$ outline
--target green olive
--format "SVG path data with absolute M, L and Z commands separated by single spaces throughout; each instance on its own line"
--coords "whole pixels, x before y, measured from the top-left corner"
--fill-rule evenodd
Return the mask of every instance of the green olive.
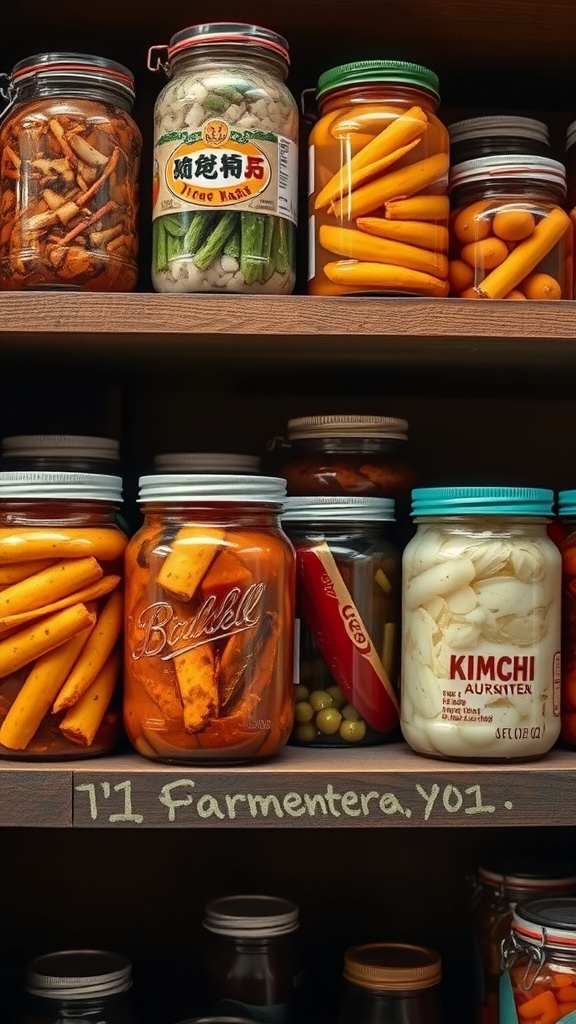
M 294 715 L 295 721 L 299 723 L 308 723 L 313 719 L 315 711 L 309 702 L 305 701 L 297 701 L 295 704 Z
M 362 720 L 355 721 L 351 720 L 343 720 L 339 729 L 339 734 L 342 739 L 348 742 L 353 743 L 362 741 L 366 734 L 366 723 Z
M 316 719 L 316 725 L 319 731 L 326 735 L 334 735 L 338 730 L 342 721 L 342 716 L 336 707 L 327 707 L 318 712 Z
M 326 687 L 326 691 L 332 698 L 334 706 L 340 709 L 345 705 L 346 699 L 340 687 L 336 685 L 331 685 L 333 686 Z
M 342 709 L 342 717 L 346 720 L 352 722 L 356 722 L 360 721 L 361 716 L 356 709 L 352 704 L 346 704 Z
M 316 712 L 318 712 L 325 708 L 333 706 L 333 700 L 330 694 L 325 690 L 313 690 L 309 697 L 309 701 Z
M 296 740 L 303 743 L 310 743 L 316 740 L 318 733 L 316 727 L 310 721 L 308 723 L 297 725 L 294 730 L 293 735 Z
M 299 684 L 294 687 L 294 700 L 297 702 L 303 701 L 307 701 L 309 697 L 310 692 L 309 688 L 301 684 Z

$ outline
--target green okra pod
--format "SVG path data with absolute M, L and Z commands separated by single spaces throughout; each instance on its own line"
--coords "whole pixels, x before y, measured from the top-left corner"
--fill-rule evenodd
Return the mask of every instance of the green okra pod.
M 194 265 L 201 271 L 207 270 L 221 254 L 230 235 L 234 232 L 235 226 L 235 215 L 231 212 L 224 213 L 203 245 L 196 253 L 193 258 Z

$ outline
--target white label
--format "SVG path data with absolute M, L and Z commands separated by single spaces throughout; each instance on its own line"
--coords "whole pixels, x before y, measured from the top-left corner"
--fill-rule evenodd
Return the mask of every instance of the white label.
M 285 137 L 278 135 L 278 213 L 296 225 L 298 212 L 297 205 L 298 158 L 297 145 Z

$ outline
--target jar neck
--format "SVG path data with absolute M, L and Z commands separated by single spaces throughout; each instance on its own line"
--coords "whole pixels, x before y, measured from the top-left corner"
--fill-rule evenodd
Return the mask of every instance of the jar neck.
M 41 98 L 58 97 L 68 99 L 80 99 L 90 102 L 100 102 L 123 110 L 128 113 L 132 110 L 133 103 L 124 93 L 115 89 L 110 85 L 98 84 L 91 81 L 83 83 L 67 78 L 52 75 L 49 77 L 38 74 L 33 80 L 20 83 L 15 87 L 13 105 L 29 102 Z
M 443 529 L 452 528 L 465 532 L 508 531 L 517 527 L 524 532 L 541 532 L 551 521 L 551 517 L 524 516 L 511 514 L 506 516 L 487 513 L 479 515 L 462 515 L 414 517 L 413 521 L 415 525 L 424 529 L 428 527 L 436 528 L 440 525 Z
M 291 449 L 294 454 L 303 453 L 373 453 L 400 456 L 403 452 L 403 447 L 406 442 L 400 439 L 392 438 L 346 437 L 328 437 L 324 438 L 303 438 L 286 441 L 286 448 Z
M 527 201 L 538 200 L 551 204 L 563 205 L 565 197 L 565 191 L 560 187 L 548 181 L 544 182 L 535 179 L 514 179 L 510 178 L 495 180 L 487 177 L 481 180 L 456 185 L 451 191 L 451 202 L 454 207 L 463 206 L 476 201 L 490 198 Z
M 105 525 L 116 525 L 118 514 L 121 508 L 120 503 L 105 501 L 94 501 L 71 499 L 49 499 L 35 498 L 27 501 L 22 499 L 8 499 L 0 502 L 0 523 L 15 525 L 32 521 L 37 522 L 44 522 L 54 525 L 60 522 L 70 524 L 77 522 L 83 525 L 90 523 Z
M 256 69 L 263 73 L 271 74 L 285 81 L 288 73 L 288 68 L 285 62 L 271 51 L 239 44 L 218 44 L 197 45 L 174 56 L 169 65 L 169 78 L 186 71 L 193 70 L 211 75 L 219 67 L 227 73 L 239 77 L 239 72 L 244 68 L 251 70 Z
M 392 105 L 407 109 L 415 105 L 421 106 L 427 114 L 435 115 L 439 105 L 437 97 L 425 90 L 417 87 L 390 83 L 366 83 L 353 86 L 347 85 L 329 92 L 318 100 L 318 105 L 320 116 L 345 106 L 382 103 L 388 105 Z
M 170 502 L 152 502 L 141 505 L 146 526 L 155 523 L 164 523 L 168 520 L 198 522 L 226 525 L 237 522 L 247 526 L 279 528 L 281 508 L 279 504 L 253 502 L 249 503 L 235 502 L 196 503 Z

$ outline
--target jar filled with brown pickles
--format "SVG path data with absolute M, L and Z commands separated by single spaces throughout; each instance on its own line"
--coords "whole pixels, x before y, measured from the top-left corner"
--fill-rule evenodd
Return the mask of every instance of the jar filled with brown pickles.
M 289 741 L 297 745 L 351 747 L 373 745 L 390 738 L 398 724 L 397 686 L 399 667 L 400 555 L 388 534 L 395 514 L 392 500 L 366 497 L 287 498 L 282 522 L 297 552 L 297 609 L 299 660 L 296 669 L 294 696 L 294 727 Z
M 140 131 L 130 114 L 134 101 L 134 78 L 127 68 L 107 58 L 76 52 L 52 52 L 33 55 L 17 63 L 8 77 L 8 86 L 0 91 L 8 103 L 0 118 L 0 289 L 77 288 L 93 291 L 124 292 L 134 290 L 137 280 L 139 172 L 142 141 Z

